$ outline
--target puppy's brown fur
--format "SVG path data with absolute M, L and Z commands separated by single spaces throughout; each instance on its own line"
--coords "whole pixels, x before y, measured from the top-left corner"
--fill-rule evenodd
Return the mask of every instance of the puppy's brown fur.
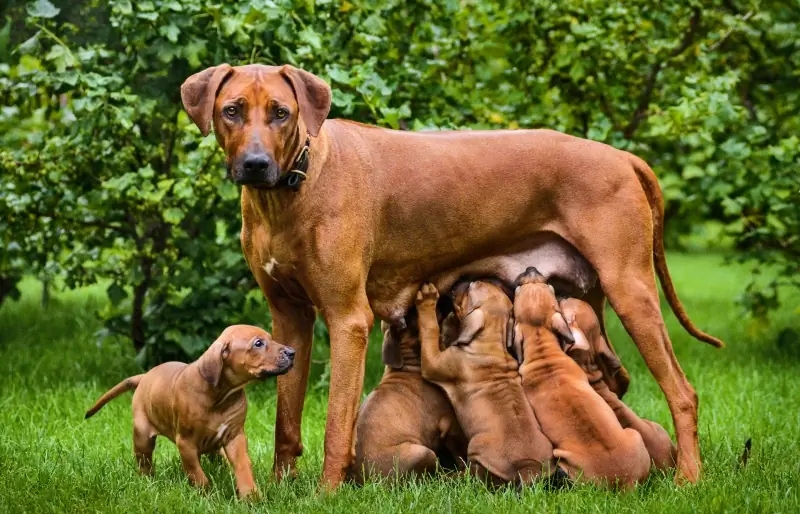
M 184 470 L 194 486 L 206 487 L 209 482 L 200 465 L 200 454 L 223 453 L 234 468 L 238 493 L 242 498 L 257 493 L 244 430 L 247 403 L 243 388 L 252 382 L 287 372 L 292 367 L 294 350 L 275 342 L 268 333 L 258 327 L 243 325 L 227 327 L 220 336 L 198 360 L 190 364 L 170 362 L 158 366 L 143 374 L 128 378 L 104 394 L 86 414 L 86 418 L 91 417 L 109 401 L 127 391 L 135 389 L 133 401 L 134 451 L 141 474 L 153 475 L 152 455 L 157 435 L 165 436 L 178 446 Z
M 585 374 L 578 364 L 565 354 L 554 331 L 570 341 L 572 337 L 561 313 L 553 290 L 533 267 L 519 278 L 514 305 L 515 329 L 515 343 L 523 351 L 523 363 L 520 369 L 524 389 L 545 434 L 553 444 L 555 457 L 572 479 L 587 480 L 599 485 L 616 484 L 628 489 L 648 475 L 650 459 L 639 432 L 631 429 L 623 429 L 612 410 L 592 388 Z
M 567 354 L 581 366 L 594 390 L 612 409 L 622 427 L 635 429 L 641 435 L 655 468 L 662 470 L 674 467 L 677 450 L 669 435 L 660 424 L 641 418 L 615 395 L 607 385 L 604 368 L 598 362 L 606 362 L 609 369 L 617 369 L 620 365 L 617 359 L 602 335 L 598 319 L 590 305 L 578 299 L 569 298 L 560 301 L 560 307 L 574 340 L 574 344 L 568 345 Z
M 454 292 L 456 314 L 460 321 L 461 331 L 455 343 L 444 351 L 439 349 L 439 327 L 437 323 L 435 309 L 438 293 L 433 284 L 425 284 L 416 299 L 419 316 L 423 377 L 442 387 L 453 405 L 458 420 L 469 442 L 467 456 L 471 471 L 479 477 L 498 485 L 509 482 L 527 483 L 556 469 L 550 465 L 553 455 L 552 446 L 542 433 L 533 412 L 523 393 L 517 363 L 506 351 L 507 337 L 512 303 L 499 287 L 489 283 L 477 281 L 457 288 Z
M 420 373 L 420 347 L 419 332 L 415 313 L 410 313 L 407 327 L 401 330 L 386 323 L 382 323 L 384 335 L 383 354 L 386 370 L 380 383 L 365 400 L 359 411 L 356 427 L 355 459 L 351 475 L 360 484 L 369 476 L 401 477 L 413 474 L 423 474 L 435 471 L 439 455 L 446 455 L 446 461 L 460 469 L 466 458 L 466 442 L 457 421 L 451 405 L 444 392 L 438 387 L 423 379 Z

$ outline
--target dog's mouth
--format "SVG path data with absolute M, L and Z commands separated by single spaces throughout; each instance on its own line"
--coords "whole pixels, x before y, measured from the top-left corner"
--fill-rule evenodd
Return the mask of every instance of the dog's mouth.
M 258 371 L 258 379 L 264 379 L 281 375 L 285 374 L 292 369 L 292 363 L 282 363 L 279 367 L 267 369 L 263 368 Z
M 267 190 L 275 187 L 278 183 L 283 174 L 277 165 L 270 166 L 268 169 L 257 172 L 251 172 L 245 171 L 244 167 L 240 164 L 226 165 L 228 179 L 241 186 L 248 186 L 260 190 Z

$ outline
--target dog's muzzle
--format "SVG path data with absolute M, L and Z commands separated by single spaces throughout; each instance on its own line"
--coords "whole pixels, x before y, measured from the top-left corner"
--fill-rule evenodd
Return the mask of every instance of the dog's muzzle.
M 265 153 L 248 153 L 237 163 L 235 163 L 232 170 L 230 170 L 230 175 L 234 182 L 240 185 L 249 185 L 257 187 L 268 188 L 274 187 L 278 182 L 282 173 L 274 159 Z

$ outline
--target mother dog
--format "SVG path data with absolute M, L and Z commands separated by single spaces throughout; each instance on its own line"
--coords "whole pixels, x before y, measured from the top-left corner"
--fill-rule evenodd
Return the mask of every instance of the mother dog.
M 488 272 L 507 265 L 504 256 L 569 266 L 584 258 L 599 277 L 599 284 L 586 283 L 587 299 L 602 318 L 603 292 L 622 321 L 666 397 L 674 421 L 678 445 L 678 480 L 697 481 L 701 470 L 697 430 L 697 396 L 677 362 L 662 318 L 654 275 L 654 263 L 668 302 L 685 329 L 697 338 L 719 347 L 723 343 L 694 327 L 679 302 L 668 274 L 663 247 L 663 201 L 654 172 L 641 159 L 603 144 L 545 130 L 431 132 L 425 133 L 393 131 L 342 120 L 326 120 L 331 104 L 331 87 L 314 75 L 288 65 L 280 67 L 257 65 L 233 67 L 223 63 L 189 77 L 180 90 L 188 114 L 206 136 L 213 122 L 215 135 L 225 153 L 229 176 L 242 186 L 242 246 L 248 264 L 271 307 L 274 338 L 297 349 L 294 370 L 279 379 L 274 466 L 279 475 L 291 470 L 302 450 L 300 425 L 309 367 L 315 307 L 321 310 L 331 335 L 331 375 L 322 484 L 333 488 L 342 481 L 351 458 L 355 418 L 363 382 L 367 340 L 375 315 L 399 325 L 423 280 L 430 280 L 443 291 L 472 263 L 482 262 Z M 523 271 L 527 265 L 545 266 L 540 262 L 517 263 Z M 540 248 L 555 249 L 555 253 L 534 254 Z

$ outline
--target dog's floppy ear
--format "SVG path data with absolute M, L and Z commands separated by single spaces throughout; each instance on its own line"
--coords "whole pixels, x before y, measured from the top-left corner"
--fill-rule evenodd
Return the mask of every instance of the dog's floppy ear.
M 454 344 L 469 344 L 474 338 L 484 327 L 484 322 L 485 320 L 483 312 L 480 308 L 473 310 L 461 320 L 461 329 L 459 335 Z
M 630 379 L 621 362 L 602 335 L 598 335 L 594 340 L 593 348 L 596 355 L 597 364 L 603 374 L 604 379 L 611 390 L 621 398 L 628 389 Z
M 441 347 L 445 349 L 454 343 L 458 337 L 460 325 L 459 319 L 454 312 L 450 312 L 444 319 L 441 324 L 440 335 L 440 339 Z
M 329 113 L 332 99 L 330 86 L 320 78 L 308 72 L 285 64 L 279 71 L 290 83 L 295 93 L 299 109 L 299 115 L 305 125 L 309 135 L 316 137 Z
M 199 370 L 201 375 L 208 383 L 214 387 L 218 386 L 224 366 L 224 362 L 230 351 L 230 340 L 226 339 L 218 339 L 207 350 L 198 361 Z
M 221 85 L 226 78 L 234 71 L 229 64 L 222 64 L 197 73 L 189 77 L 181 86 L 181 96 L 184 107 L 192 121 L 198 126 L 203 136 L 207 136 L 210 130 L 210 126 L 213 116 L 213 111 L 216 98 Z
M 560 312 L 556 311 L 551 317 L 552 329 L 560 336 L 566 341 L 570 343 L 574 343 L 575 341 L 566 321 L 563 316 Z
M 394 329 L 388 324 L 382 322 L 383 335 L 382 354 L 382 359 L 385 365 L 386 365 L 393 369 L 399 369 L 403 367 L 404 363 L 398 339 Z

